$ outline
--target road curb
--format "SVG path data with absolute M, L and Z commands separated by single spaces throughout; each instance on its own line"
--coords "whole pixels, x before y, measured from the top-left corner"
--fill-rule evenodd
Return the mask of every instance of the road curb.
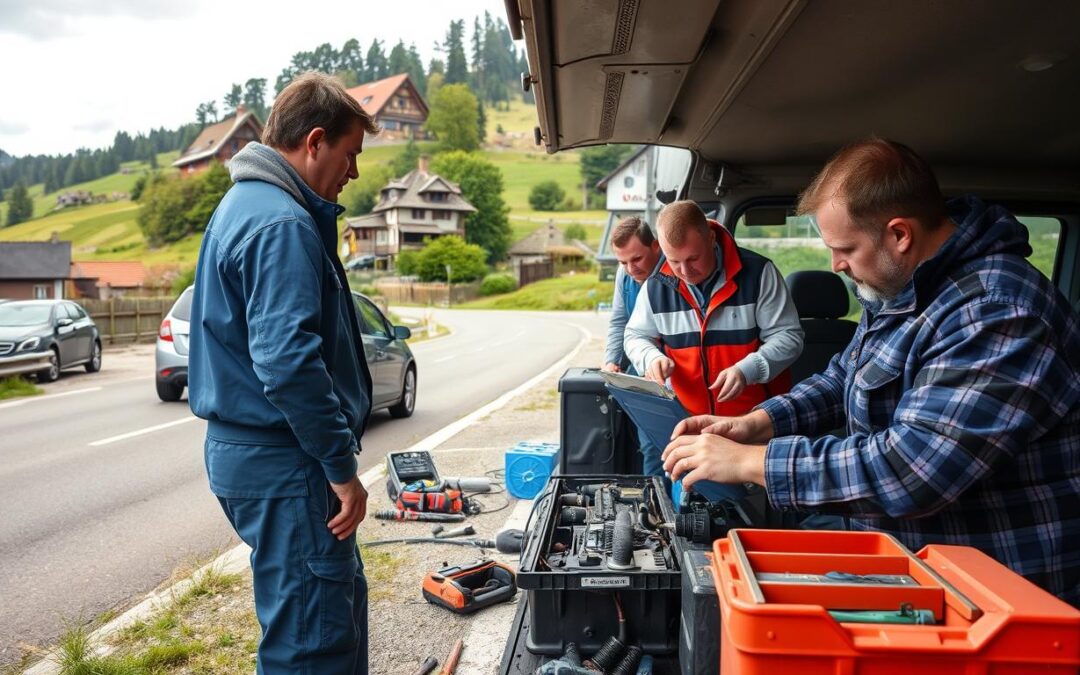
M 249 567 L 250 548 L 242 543 L 195 571 L 190 577 L 161 590 L 153 592 L 136 605 L 91 633 L 88 639 L 96 655 L 107 656 L 112 650 L 106 643 L 106 639 L 119 631 L 168 607 L 192 585 L 196 579 L 210 570 L 226 573 L 242 573 Z M 409 446 L 408 450 L 425 449 L 437 453 L 437 447 L 484 418 L 506 406 L 512 400 L 567 365 L 588 343 L 593 336 L 586 328 L 565 321 L 580 333 L 579 341 L 567 354 L 527 381 L 468 414 Z M 513 616 L 512 611 L 516 604 L 509 604 L 499 613 L 491 614 L 492 619 L 473 625 L 466 636 L 473 644 L 473 655 L 465 656 L 458 673 L 481 673 L 489 670 L 478 670 L 477 657 L 485 658 L 493 652 L 494 644 L 489 637 L 500 634 L 500 628 L 508 628 Z M 51 652 L 39 662 L 23 671 L 23 675 L 59 675 L 61 669 L 56 661 L 57 652 Z M 385 465 L 381 463 L 360 474 L 361 483 L 370 491 L 385 476 Z M 504 525 L 504 529 L 519 520 L 519 510 L 523 509 L 526 517 L 532 502 L 523 500 L 517 505 Z M 509 621 L 503 615 L 509 607 L 511 612 Z M 501 658 L 501 646 L 496 659 Z

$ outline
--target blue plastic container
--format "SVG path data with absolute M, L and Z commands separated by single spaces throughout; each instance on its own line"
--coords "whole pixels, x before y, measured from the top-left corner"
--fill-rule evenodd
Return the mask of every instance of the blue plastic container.
M 520 442 L 504 454 L 504 477 L 507 491 L 514 497 L 524 499 L 533 499 L 541 492 L 558 465 L 559 444 L 555 443 Z

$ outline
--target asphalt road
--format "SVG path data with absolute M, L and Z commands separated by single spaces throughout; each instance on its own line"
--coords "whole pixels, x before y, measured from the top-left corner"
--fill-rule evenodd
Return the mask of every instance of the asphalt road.
M 66 621 L 94 618 L 107 610 L 126 607 L 182 569 L 238 543 L 207 487 L 202 455 L 205 424 L 192 416 L 185 402 L 162 404 L 154 393 L 152 348 L 142 347 L 115 354 L 105 352 L 103 372 L 93 375 L 72 371 L 46 389 L 45 395 L 0 404 L 0 665 L 18 660 L 22 645 L 49 645 L 62 631 Z M 570 352 L 585 335 L 602 336 L 607 315 L 564 313 L 473 312 L 439 310 L 435 317 L 453 330 L 452 335 L 414 345 L 419 376 L 417 411 L 409 420 L 393 420 L 384 412 L 375 414 L 362 441 L 361 471 L 381 462 L 386 452 L 409 446 L 531 378 Z

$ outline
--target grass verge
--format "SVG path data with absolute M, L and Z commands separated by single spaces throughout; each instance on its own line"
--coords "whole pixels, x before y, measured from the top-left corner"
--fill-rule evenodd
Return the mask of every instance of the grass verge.
M 0 378 L 0 400 L 29 396 L 39 395 L 43 393 L 42 389 L 36 386 L 28 380 L 19 376 L 8 377 Z
M 542 310 L 555 311 L 594 310 L 599 302 L 610 302 L 614 287 L 613 282 L 601 282 L 595 272 L 586 272 L 549 279 L 530 284 L 511 293 L 494 296 L 456 305 L 457 308 L 472 309 Z

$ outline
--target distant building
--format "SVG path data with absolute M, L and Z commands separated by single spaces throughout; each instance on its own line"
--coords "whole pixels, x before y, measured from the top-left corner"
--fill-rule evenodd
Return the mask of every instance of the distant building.
M 70 278 L 71 254 L 71 242 L 59 240 L 58 234 L 54 232 L 51 240 L 42 242 L 0 242 L 0 298 L 16 300 L 23 299 L 60 299 L 64 297 L 65 282 Z
M 511 268 L 520 286 L 542 278 L 553 276 L 556 267 L 576 263 L 584 259 L 590 252 L 588 247 L 567 240 L 564 234 L 553 222 L 549 222 L 509 247 L 509 253 Z M 538 277 L 535 272 L 525 272 L 524 268 L 535 266 L 542 263 L 548 264 L 547 270 Z
M 81 261 L 71 263 L 71 287 L 73 297 L 100 299 L 104 300 L 113 298 L 147 296 L 155 296 L 160 294 L 160 288 L 152 288 L 147 285 L 147 271 L 142 261 Z
M 606 192 L 607 223 L 601 238 L 596 260 L 599 264 L 601 280 L 614 278 L 618 263 L 610 244 L 610 237 L 614 228 L 621 219 L 631 216 L 643 218 L 655 231 L 655 218 L 663 205 L 657 193 L 658 189 L 681 185 L 689 173 L 691 154 L 684 149 L 658 146 L 642 146 L 610 173 L 597 182 L 595 187 Z M 673 200 L 678 189 L 665 196 Z
M 422 126 L 426 123 L 429 112 L 427 105 L 407 74 L 399 74 L 387 78 L 348 89 L 348 93 L 356 99 L 368 114 L 372 115 L 383 130 L 377 137 L 378 141 L 386 141 L 427 138 Z
M 203 129 L 196 139 L 172 165 L 180 170 L 182 175 L 194 174 L 204 170 L 214 161 L 225 164 L 249 142 L 259 140 L 263 130 L 263 125 L 253 111 L 248 111 L 242 104 L 237 107 L 235 115 Z
M 465 236 L 465 219 L 477 209 L 465 200 L 458 185 L 428 171 L 428 156 L 421 156 L 417 169 L 387 184 L 380 192 L 380 199 L 370 215 L 346 219 L 346 227 L 343 234 L 342 258 L 350 258 L 361 255 L 373 255 L 384 261 L 386 267 L 392 267 L 397 254 L 403 249 L 420 249 L 427 238 L 449 235 Z

